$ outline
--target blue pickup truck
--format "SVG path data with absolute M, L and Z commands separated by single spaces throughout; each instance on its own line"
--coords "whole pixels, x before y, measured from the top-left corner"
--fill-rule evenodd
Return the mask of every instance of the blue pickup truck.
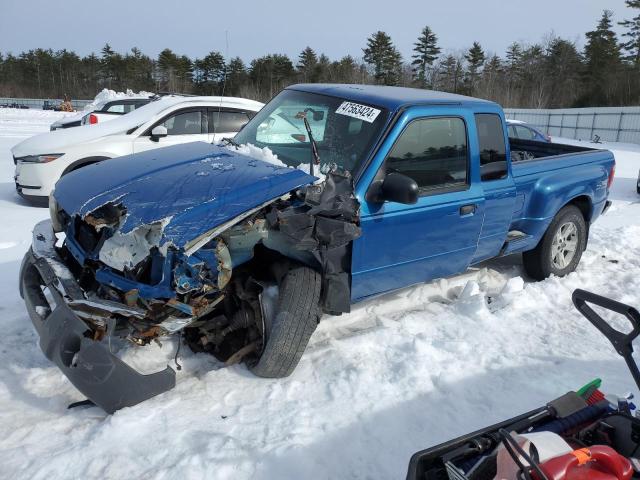
M 142 376 L 110 352 L 112 343 L 121 338 L 142 346 L 159 337 L 174 334 L 196 351 L 209 352 L 225 363 L 245 362 L 254 374 L 265 377 L 285 377 L 294 370 L 323 313 L 337 315 L 349 311 L 351 303 L 411 285 L 464 272 L 471 265 L 502 255 L 521 253 L 526 273 L 535 280 L 566 275 L 575 269 L 587 244 L 590 225 L 607 209 L 615 162 L 609 151 L 509 138 L 502 109 L 495 103 L 457 95 L 404 88 L 346 85 L 296 85 L 283 90 L 226 145 L 197 143 L 165 148 L 92 165 L 61 178 L 50 199 L 51 219 L 35 226 L 32 245 L 21 266 L 20 289 L 44 352 L 88 398 L 108 412 L 137 403 L 175 386 L 173 368 Z

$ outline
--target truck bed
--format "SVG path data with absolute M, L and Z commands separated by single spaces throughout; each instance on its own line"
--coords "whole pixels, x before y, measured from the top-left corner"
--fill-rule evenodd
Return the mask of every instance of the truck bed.
M 534 160 L 545 159 L 549 157 L 593 151 L 599 150 L 587 147 L 562 144 L 541 142 L 514 138 L 509 138 L 510 147 L 512 154 L 512 162 L 515 163 Z
M 509 232 L 524 232 L 517 242 L 511 242 L 505 253 L 510 253 L 529 250 L 537 245 L 555 214 L 571 199 L 584 211 L 587 222 L 593 222 L 603 210 L 607 196 L 607 180 L 615 162 L 613 155 L 610 151 L 570 145 L 548 143 L 517 139 L 510 139 L 512 166 L 512 173 L 516 188 L 516 198 Z

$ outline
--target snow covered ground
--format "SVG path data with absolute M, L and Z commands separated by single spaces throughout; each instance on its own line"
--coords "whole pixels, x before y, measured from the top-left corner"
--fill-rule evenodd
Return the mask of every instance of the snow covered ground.
M 176 389 L 142 404 L 108 416 L 96 408 L 65 409 L 69 403 L 84 399 L 42 354 L 16 286 L 21 257 L 30 244 L 32 224 L 48 216 L 47 210 L 28 206 L 15 194 L 10 147 L 25 137 L 47 129 L 61 113 L 0 109 L 0 406 L 0 478 L 38 479 L 87 478 L 233 479 L 316 478 L 403 478 L 412 452 L 536 407 L 600 375 L 607 391 L 620 394 L 632 389 L 632 379 L 608 343 L 573 309 L 569 294 L 579 286 L 640 307 L 640 197 L 634 191 L 640 162 L 640 146 L 607 144 L 616 153 L 617 173 L 611 197 L 615 202 L 609 213 L 593 226 L 590 244 L 576 273 L 534 284 L 524 280 L 518 257 L 489 262 L 457 277 L 411 288 L 356 306 L 350 315 L 323 319 L 296 371 L 288 379 L 270 380 L 253 377 L 243 365 L 223 368 L 210 356 L 184 351 Z M 142 372 L 162 368 L 173 357 L 175 344 L 166 340 L 163 348 L 128 349 L 123 356 Z

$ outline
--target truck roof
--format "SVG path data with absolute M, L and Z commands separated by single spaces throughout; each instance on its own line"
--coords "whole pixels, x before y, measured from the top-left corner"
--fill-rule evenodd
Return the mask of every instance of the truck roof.
M 415 105 L 436 104 L 466 105 L 479 104 L 497 106 L 494 102 L 461 95 L 437 91 L 413 88 L 385 86 L 350 84 L 297 84 L 287 88 L 296 90 L 339 97 L 351 101 L 380 106 L 393 111 L 405 106 Z

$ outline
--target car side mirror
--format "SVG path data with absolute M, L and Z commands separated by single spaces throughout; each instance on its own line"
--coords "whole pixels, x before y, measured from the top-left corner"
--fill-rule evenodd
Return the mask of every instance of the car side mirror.
M 380 187 L 379 197 L 383 201 L 389 201 L 398 203 L 411 205 L 418 202 L 419 188 L 415 180 L 407 176 L 397 172 L 391 172 L 386 175 Z
M 166 137 L 168 134 L 167 128 L 163 125 L 157 125 L 152 129 L 151 134 L 151 140 L 157 142 L 161 138 Z

